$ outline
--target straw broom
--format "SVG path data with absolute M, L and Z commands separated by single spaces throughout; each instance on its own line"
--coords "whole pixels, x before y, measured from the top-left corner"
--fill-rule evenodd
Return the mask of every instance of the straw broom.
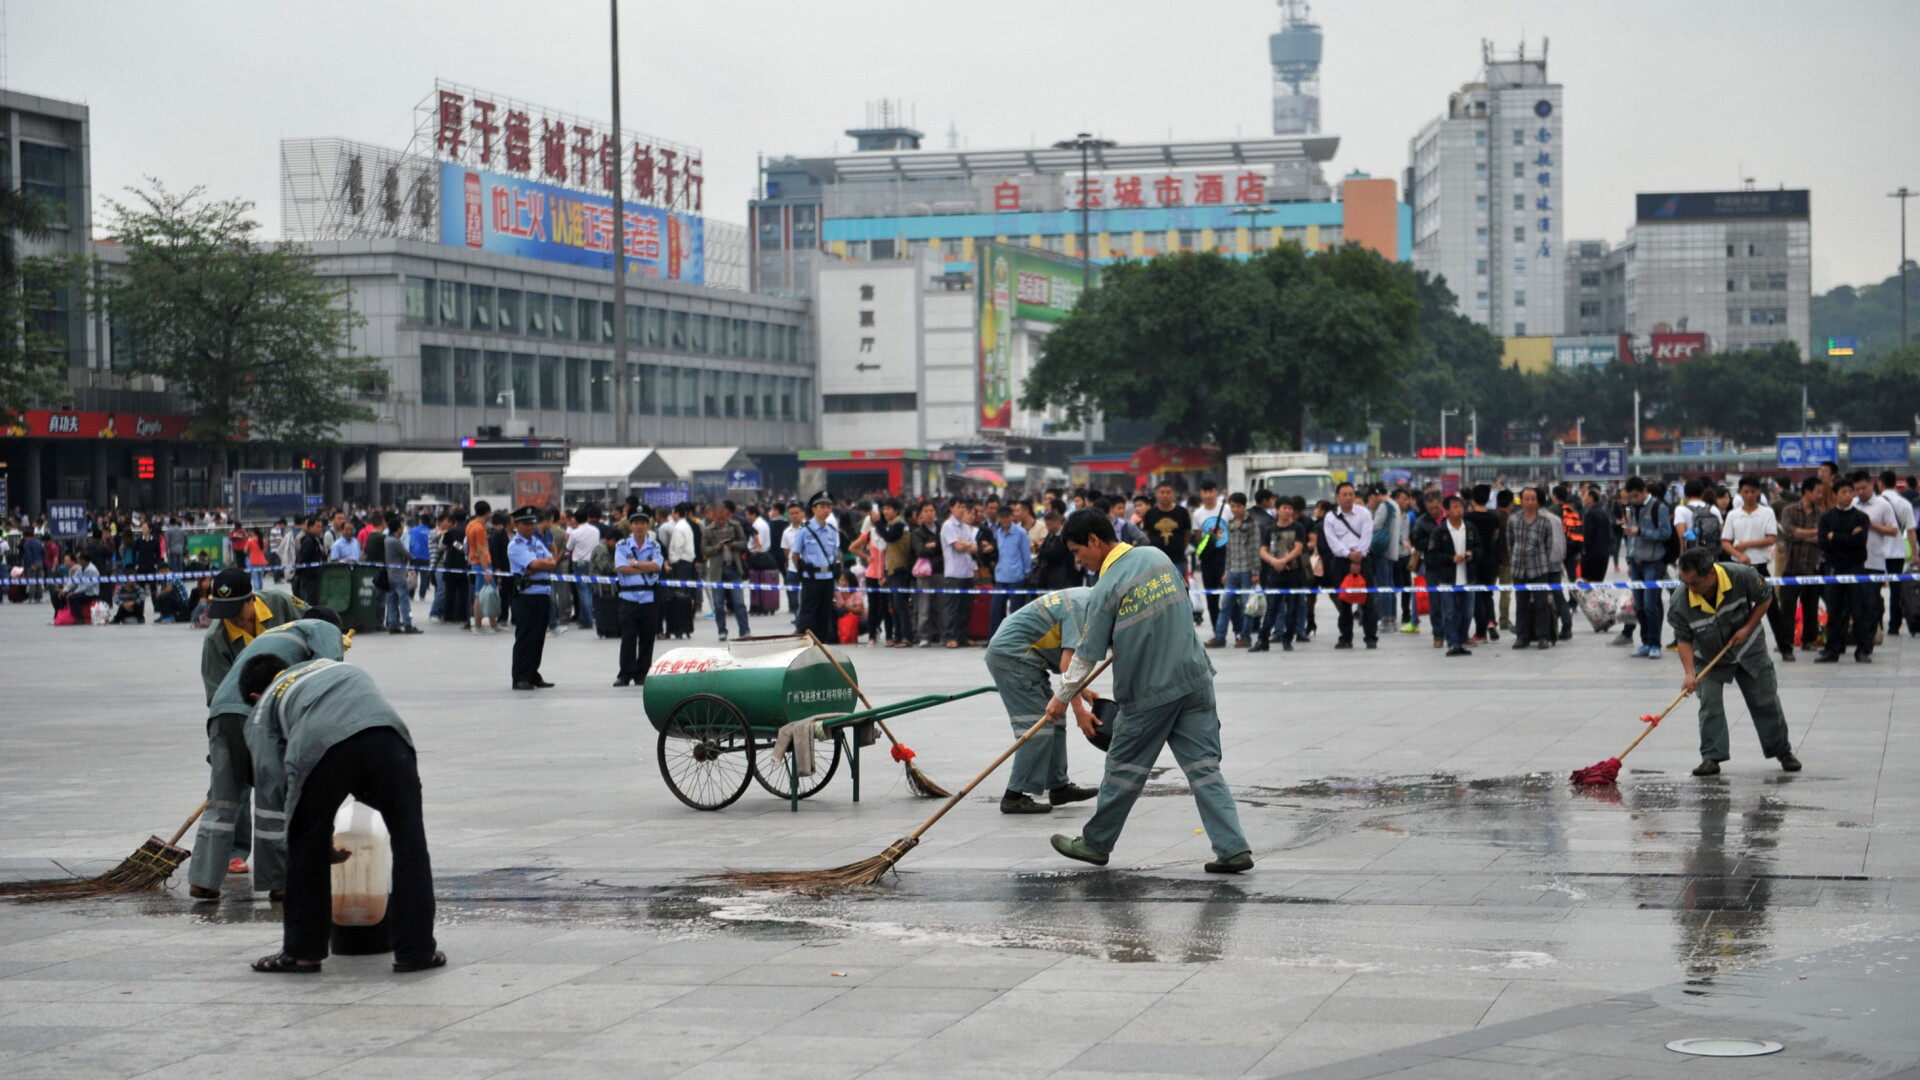
M 58 900 L 98 898 L 158 891 L 191 853 L 177 846 L 178 841 L 203 813 L 207 803 L 204 799 L 168 841 L 153 835 L 133 853 L 110 871 L 92 878 L 75 877 L 18 882 L 0 883 L 0 897 L 10 898 L 17 903 L 34 903 Z
M 1612 784 L 1616 782 L 1622 766 L 1622 760 L 1648 736 L 1692 691 L 1683 690 L 1661 714 L 1643 714 L 1639 719 L 1648 726 L 1617 756 L 1574 771 L 1570 777 L 1575 786 Z M 1727 653 L 1733 644 L 1731 639 L 1712 660 L 1696 674 L 1696 682 L 1704 678 Z
M 892 757 L 904 765 L 909 788 L 916 796 L 924 798 L 946 798 L 950 793 L 930 778 L 913 763 L 915 753 L 898 740 L 884 721 L 878 721 L 880 729 L 892 744 Z M 809 630 L 806 636 L 854 691 L 866 709 L 871 710 L 875 707 L 850 675 L 820 640 Z
M 839 890 L 876 884 L 915 846 L 929 829 L 1050 722 L 1043 716 L 978 774 L 908 835 L 893 842 L 879 855 L 828 870 L 771 872 L 730 871 L 694 877 L 694 881 L 713 881 L 746 888 L 781 888 L 814 895 L 828 894 Z M 1073 695 L 1077 695 L 1093 682 L 1113 661 L 1109 656 L 1073 689 Z

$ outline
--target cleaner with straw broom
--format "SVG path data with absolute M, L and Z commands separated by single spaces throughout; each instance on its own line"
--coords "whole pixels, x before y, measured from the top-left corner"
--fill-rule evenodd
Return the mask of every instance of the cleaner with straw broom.
M 1015 735 L 1024 734 L 1045 712 L 1052 693 L 1050 674 L 1067 670 L 1084 634 L 1092 588 L 1077 587 L 1049 592 L 1005 617 L 988 644 L 985 661 L 1007 710 Z M 1071 783 L 1068 772 L 1066 728 L 1060 723 L 1050 723 L 1018 749 L 1009 783 L 999 805 L 1002 814 L 1044 814 L 1059 806 L 1094 798 L 1098 791 Z M 1092 690 L 1083 690 L 1071 703 L 1083 724 L 1088 718 L 1087 701 L 1094 697 Z M 1045 792 L 1048 801 L 1042 804 L 1033 796 Z
M 198 828 L 189 870 L 190 894 L 197 899 L 216 899 L 228 873 L 248 873 L 246 859 L 253 845 L 251 802 L 252 768 L 241 731 L 247 709 L 243 706 L 235 713 L 209 713 L 206 728 L 211 776 L 206 807 Z M 208 614 L 214 621 L 203 637 L 201 673 L 208 706 L 213 706 L 217 689 L 232 670 L 237 657 L 264 631 L 298 621 L 307 606 L 285 591 L 254 591 L 251 576 L 245 569 L 229 568 L 216 575 L 208 600 Z
M 1061 691 L 1049 702 L 1044 716 L 1058 722 L 1096 662 L 1111 650 L 1116 671 L 1114 697 L 1119 706 L 1097 808 L 1079 837 L 1053 836 L 1052 847 L 1065 857 L 1104 866 L 1162 748 L 1170 748 L 1186 776 L 1216 858 L 1203 867 L 1211 873 L 1240 873 L 1254 866 L 1230 790 L 1220 771 L 1221 748 L 1212 667 L 1191 624 L 1187 593 L 1178 570 L 1161 550 L 1117 542 L 1111 522 L 1097 511 L 1081 510 L 1069 517 L 1064 530 L 1067 546 L 1081 566 L 1100 575 L 1089 599 L 1088 624 Z M 1091 737 L 1092 723 L 1083 718 L 1080 726 Z
M 1723 700 L 1726 683 L 1737 681 L 1750 712 L 1765 756 L 1778 760 L 1784 771 L 1799 772 L 1803 765 L 1791 751 L 1787 724 L 1779 700 L 1775 670 L 1759 629 L 1774 598 L 1771 589 L 1753 568 L 1735 563 L 1718 563 L 1707 548 L 1692 548 L 1681 555 L 1677 571 L 1686 588 L 1675 596 L 1668 611 L 1683 669 L 1683 693 L 1697 691 L 1700 700 L 1699 719 L 1702 761 L 1692 775 L 1709 776 L 1720 774 L 1720 762 L 1730 759 L 1728 730 Z M 1727 655 L 1701 676 L 1695 673 L 1696 652 L 1717 655 L 1725 648 Z

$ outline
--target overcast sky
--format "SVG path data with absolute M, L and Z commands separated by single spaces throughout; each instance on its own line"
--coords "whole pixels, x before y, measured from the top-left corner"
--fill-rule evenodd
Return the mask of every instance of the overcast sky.
M 1638 191 L 1737 189 L 1740 179 L 1812 189 L 1814 288 L 1880 280 L 1898 268 L 1897 204 L 1885 193 L 1920 180 L 1920 3 L 1912 0 L 1325 0 L 1312 11 L 1324 27 L 1323 130 L 1343 136 L 1333 171 L 1400 177 L 1412 133 L 1443 110 L 1449 92 L 1477 76 L 1482 38 L 1505 49 L 1550 38 L 1549 75 L 1564 85 L 1567 239 L 1622 239 Z M 623 11 L 624 118 L 628 128 L 704 148 L 708 215 L 741 222 L 755 179 L 755 154 L 828 152 L 875 98 L 905 101 L 933 146 L 945 146 L 951 123 L 968 147 L 1023 146 L 1089 130 L 1123 141 L 1267 134 L 1271 118 L 1266 36 L 1279 26 L 1273 0 L 914 0 L 624 0 Z M 278 139 L 336 135 L 403 148 L 436 75 L 595 118 L 608 116 L 606 0 L 312 0 L 298 2 L 7 0 L 5 86 L 91 105 L 95 203 L 148 176 L 255 200 L 270 234 L 278 235 Z

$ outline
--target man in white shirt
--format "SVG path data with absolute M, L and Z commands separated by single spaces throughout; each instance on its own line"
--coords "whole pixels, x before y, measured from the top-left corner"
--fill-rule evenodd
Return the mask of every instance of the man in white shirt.
M 941 529 L 944 579 L 941 586 L 949 592 L 944 596 L 946 621 L 943 635 L 947 649 L 971 645 L 967 635 L 975 568 L 976 528 L 968 519 L 973 506 L 966 499 L 955 499 L 950 505 L 950 516 Z
M 771 541 L 771 529 L 766 517 L 756 505 L 749 505 L 744 511 L 749 532 L 749 552 L 768 552 L 772 550 Z
M 1904 557 L 1905 533 L 1900 530 L 1897 512 L 1892 505 L 1892 496 L 1878 492 L 1873 478 L 1863 470 L 1853 475 L 1854 505 L 1869 518 L 1865 572 L 1871 574 L 1887 574 L 1889 557 Z M 1873 611 L 1866 617 L 1875 629 L 1875 645 L 1884 638 L 1878 623 L 1880 611 Z M 1876 606 L 1890 606 L 1879 598 L 1880 585 L 1873 585 L 1870 590 Z
M 1761 502 L 1760 482 L 1756 476 L 1741 477 L 1738 486 L 1740 501 L 1727 515 L 1723 530 L 1721 559 L 1751 566 L 1764 581 L 1771 577 L 1771 563 L 1779 533 L 1778 522 L 1773 510 Z M 1777 602 L 1769 608 L 1768 620 L 1774 636 L 1776 648 L 1790 648 L 1792 640 L 1791 614 L 1785 606 Z
M 1328 551 L 1323 560 L 1323 586 L 1335 593 L 1347 576 L 1357 574 L 1370 586 L 1374 584 L 1368 559 L 1373 528 L 1373 514 L 1363 505 L 1357 504 L 1353 484 L 1343 481 L 1336 490 L 1337 507 L 1326 515 L 1322 531 L 1327 540 Z M 1378 612 L 1369 594 L 1356 605 L 1340 600 L 1336 594 L 1334 602 L 1338 613 L 1339 639 L 1335 645 L 1335 649 L 1351 649 L 1355 608 L 1360 610 L 1365 645 L 1369 649 L 1377 648 Z
M 603 541 L 604 536 L 600 527 L 602 513 L 597 506 L 586 506 L 576 512 L 574 525 L 567 535 L 566 550 L 571 563 L 571 574 L 587 575 L 591 572 L 590 563 L 595 550 Z M 593 593 L 591 584 L 581 581 L 572 582 L 575 599 L 575 620 L 582 629 L 593 629 Z
M 1886 572 L 1890 574 L 1904 573 L 1907 564 L 1908 538 L 1916 531 L 1916 517 L 1912 503 L 1897 491 L 1897 477 L 1893 470 L 1887 468 L 1878 477 L 1875 484 L 1877 497 L 1884 499 L 1895 513 L 1898 535 L 1888 538 L 1886 558 Z M 1907 613 L 1904 609 L 1902 593 L 1903 582 L 1889 582 L 1887 633 L 1898 636 Z

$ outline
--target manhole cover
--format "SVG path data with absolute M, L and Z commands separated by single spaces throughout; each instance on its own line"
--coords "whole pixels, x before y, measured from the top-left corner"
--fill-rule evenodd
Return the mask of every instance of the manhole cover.
M 1776 1041 L 1742 1038 L 1707 1037 L 1676 1040 L 1666 1044 L 1669 1050 L 1689 1055 L 1715 1057 L 1741 1057 L 1760 1056 L 1774 1053 L 1783 1049 L 1783 1045 Z

